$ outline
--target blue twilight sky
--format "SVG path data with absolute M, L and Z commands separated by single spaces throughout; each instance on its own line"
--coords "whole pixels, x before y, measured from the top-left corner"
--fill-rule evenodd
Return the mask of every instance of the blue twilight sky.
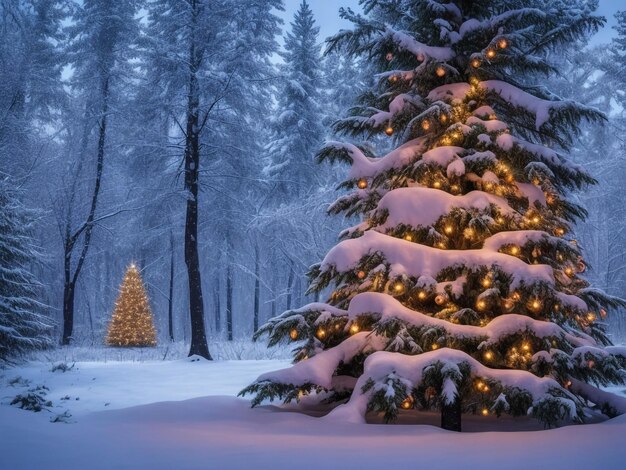
M 308 0 L 308 2 L 314 12 L 318 26 L 320 26 L 320 43 L 325 38 L 333 34 L 343 28 L 349 28 L 351 23 L 341 20 L 338 14 L 339 7 L 344 6 L 359 10 L 358 0 Z M 620 10 L 626 10 L 626 0 L 600 0 L 600 5 L 598 13 L 606 17 L 607 21 L 606 27 L 592 38 L 592 45 L 609 42 L 615 31 L 610 27 L 615 24 L 614 13 Z M 286 11 L 282 15 L 285 20 L 285 27 L 287 28 L 291 20 L 301 1 L 302 0 L 285 0 Z

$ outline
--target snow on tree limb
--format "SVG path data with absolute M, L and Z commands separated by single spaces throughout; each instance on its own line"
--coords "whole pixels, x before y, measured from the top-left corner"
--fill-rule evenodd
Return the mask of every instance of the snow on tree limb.
M 511 289 L 517 288 L 521 282 L 528 283 L 542 281 L 554 285 L 553 269 L 545 265 L 530 265 L 512 256 L 483 249 L 479 250 L 448 250 L 444 251 L 416 244 L 368 230 L 362 237 L 343 241 L 331 249 L 323 261 L 321 267 L 322 271 L 333 269 L 343 272 L 355 269 L 362 258 L 372 253 L 382 253 L 396 275 L 405 275 L 417 277 L 425 275 L 435 278 L 443 269 L 454 266 L 466 266 L 470 268 L 477 268 L 483 266 L 496 266 L 511 275 L 513 279 Z

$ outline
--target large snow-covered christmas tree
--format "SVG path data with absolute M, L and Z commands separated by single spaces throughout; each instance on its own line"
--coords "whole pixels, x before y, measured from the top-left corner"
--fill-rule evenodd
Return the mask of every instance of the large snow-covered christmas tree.
M 291 340 L 295 346 L 295 366 L 263 375 L 241 393 L 254 393 L 253 405 L 278 398 L 288 402 L 310 395 L 338 405 L 331 413 L 349 420 L 363 420 L 367 411 L 382 412 L 389 421 L 404 409 L 441 409 L 443 428 L 461 430 L 461 413 L 532 415 L 548 425 L 584 420 L 588 397 L 600 405 L 596 386 L 625 382 L 626 348 L 612 347 L 601 320 L 623 303 L 590 286 L 584 279 L 585 263 L 572 232 L 575 223 L 583 219 L 586 211 L 572 200 L 570 193 L 596 181 L 566 157 L 581 120 L 602 121 L 600 112 L 554 95 L 540 85 L 540 75 L 555 73 L 548 60 L 553 50 L 571 45 L 603 24 L 586 1 L 505 0 L 444 1 L 426 0 L 362 0 L 366 18 L 345 9 L 341 14 L 354 22 L 355 28 L 331 38 L 330 48 L 367 56 L 380 70 L 378 88 L 365 96 L 353 115 L 336 123 L 337 130 L 357 136 L 387 134 L 396 148 L 379 159 L 368 146 L 329 141 L 318 156 L 323 160 L 348 162 L 351 171 L 343 186 L 351 192 L 333 203 L 330 212 L 362 216 L 361 223 L 343 232 L 342 239 L 310 273 L 312 293 L 333 287 L 327 302 L 310 304 L 270 320 L 256 335 L 268 334 L 270 344 Z

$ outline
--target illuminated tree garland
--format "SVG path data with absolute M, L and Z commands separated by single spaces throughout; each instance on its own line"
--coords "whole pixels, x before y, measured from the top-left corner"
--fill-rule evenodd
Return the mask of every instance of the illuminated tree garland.
M 135 347 L 156 346 L 157 342 L 156 330 L 152 313 L 140 273 L 135 264 L 131 264 L 128 268 L 121 286 L 105 341 L 107 345 L 122 347 Z

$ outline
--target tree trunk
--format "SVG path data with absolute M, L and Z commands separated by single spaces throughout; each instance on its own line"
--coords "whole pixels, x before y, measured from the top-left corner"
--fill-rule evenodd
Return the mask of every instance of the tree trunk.
M 192 4 L 192 32 L 189 51 L 189 82 L 185 150 L 185 188 L 187 192 L 187 198 L 184 247 L 188 278 L 191 333 L 191 342 L 189 356 L 198 355 L 207 359 L 211 360 L 206 337 L 204 318 L 204 310 L 198 248 L 198 209 L 200 152 L 199 135 L 199 92 L 197 80 L 197 54 L 195 46 L 195 33 L 197 26 L 197 6 L 195 0 Z
M 233 284 L 232 273 L 232 265 L 230 262 L 230 256 L 228 256 L 227 260 L 226 289 L 226 312 L 227 334 L 228 341 L 233 341 L 233 312 L 232 308 L 233 304 L 233 289 L 232 282 Z
M 259 247 L 256 241 L 254 246 L 255 256 L 255 260 L 254 273 L 255 277 L 254 290 L 254 306 L 253 329 L 253 333 L 257 331 L 259 327 L 259 320 L 260 298 L 260 252 Z
M 291 309 L 292 301 L 292 295 L 294 280 L 294 270 L 293 263 L 291 260 L 289 266 L 289 271 L 287 287 L 287 303 L 286 310 L 290 310 Z
M 277 309 L 276 289 L 277 285 L 277 276 L 276 272 L 272 272 L 271 289 L 271 301 L 270 318 L 272 318 L 276 317 Z
M 75 286 L 90 247 L 91 236 L 93 231 L 95 214 L 101 185 L 105 151 L 109 90 L 109 80 L 107 76 L 102 83 L 102 104 L 98 138 L 97 155 L 96 175 L 89 213 L 86 221 L 75 233 L 70 236 L 69 225 L 66 232 L 65 251 L 65 274 L 63 317 L 64 323 L 61 345 L 69 345 L 73 334 L 74 316 L 74 302 Z M 83 237 L 82 250 L 73 274 L 71 274 L 71 259 L 74 248 L 82 233 Z M 68 220 L 68 225 L 72 221 Z
M 64 345 L 69 345 L 70 343 L 73 331 L 74 311 L 74 292 L 75 294 L 74 284 L 70 282 L 66 282 L 64 286 L 63 305 L 63 330 L 61 344 Z
M 442 405 L 441 416 L 441 427 L 444 429 L 454 431 L 461 432 L 462 410 L 461 401 L 458 397 L 457 400 L 452 404 L 447 405 L 445 404 Z
M 220 289 L 221 291 L 220 280 L 220 274 L 218 270 L 214 287 L 214 299 L 215 321 L 215 331 L 218 336 L 221 329 L 221 294 Z
M 170 231 L 170 249 L 171 253 L 170 268 L 169 291 L 168 306 L 168 330 L 170 341 L 174 342 L 173 321 L 173 302 L 174 280 L 175 269 L 174 268 L 174 241 L 173 232 Z

